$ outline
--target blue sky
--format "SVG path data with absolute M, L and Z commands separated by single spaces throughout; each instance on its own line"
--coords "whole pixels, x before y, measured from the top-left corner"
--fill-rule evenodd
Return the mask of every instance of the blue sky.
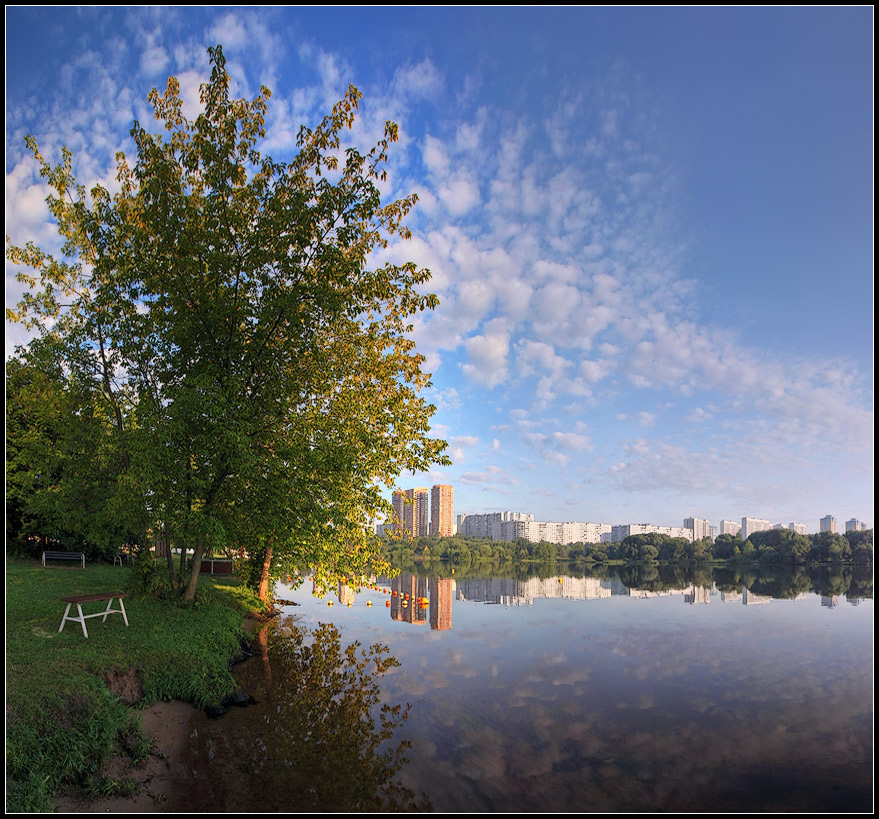
M 401 125 L 384 195 L 420 194 L 411 241 L 389 247 L 385 257 L 429 266 L 442 305 L 415 325 L 414 335 L 434 375 L 435 430 L 449 440 L 454 466 L 401 480 L 401 486 L 453 483 L 457 512 L 528 511 L 538 519 L 677 525 L 687 516 L 737 520 L 746 515 L 815 529 L 824 514 L 873 522 L 873 10 L 861 9 L 412 9 L 6 8 L 6 232 L 16 244 L 32 239 L 48 250 L 58 247 L 44 203 L 47 191 L 22 143 L 31 132 L 51 160 L 69 145 L 80 180 L 113 187 L 115 151 L 133 154 L 130 123 L 153 121 L 145 95 L 175 75 L 194 113 L 199 83 L 208 78 L 207 46 L 222 43 L 238 96 L 253 97 L 262 83 L 272 90 L 265 154 L 288 159 L 299 123 L 314 123 L 353 82 L 365 95 L 352 139 L 369 148 L 387 118 Z M 19 327 L 6 324 L 7 351 L 25 339 Z M 22 292 L 7 264 L 7 306 Z

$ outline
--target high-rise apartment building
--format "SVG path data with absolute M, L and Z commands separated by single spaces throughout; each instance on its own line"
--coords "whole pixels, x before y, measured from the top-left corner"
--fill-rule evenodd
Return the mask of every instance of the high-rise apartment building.
M 845 523 L 845 531 L 848 532 L 866 531 L 866 524 L 856 519 L 851 519 Z
M 788 527 L 791 530 L 798 534 L 805 535 L 807 534 L 806 525 L 802 523 L 791 522 Z
M 431 490 L 430 499 L 430 534 L 441 537 L 451 537 L 454 533 L 454 515 L 453 511 L 454 501 L 454 488 L 450 485 L 434 485 Z
M 683 528 L 693 530 L 693 540 L 697 541 L 710 536 L 710 524 L 708 520 L 691 517 L 683 520 Z
M 743 517 L 741 527 L 741 538 L 746 541 L 750 534 L 756 532 L 769 530 L 773 528 L 772 524 L 769 520 Z
M 650 524 L 628 524 L 626 525 L 616 525 L 612 527 L 610 542 L 618 543 L 633 535 L 637 535 L 654 533 L 666 535 L 673 538 L 683 538 L 689 541 L 693 542 L 693 530 L 687 527 L 669 527 Z M 601 542 L 605 542 L 604 536 Z
M 512 522 L 534 522 L 534 514 L 509 511 L 495 513 L 464 515 L 458 515 L 458 532 L 466 536 L 480 538 L 490 538 L 496 540 L 510 540 L 514 539 L 506 536 L 503 525 Z
M 401 490 L 393 491 L 392 500 L 392 504 L 396 518 L 392 525 L 386 525 L 386 531 L 393 536 L 403 536 L 402 528 L 404 527 L 406 503 L 405 502 L 405 492 Z
M 386 527 L 387 534 L 396 537 L 415 537 L 426 536 L 428 532 L 429 493 L 427 488 L 420 488 L 395 491 L 392 496 L 392 505 L 397 519 L 395 528 Z
M 741 532 L 741 525 L 736 522 L 728 520 L 721 520 L 720 525 L 720 535 L 726 534 L 735 535 Z
M 820 520 L 820 525 L 819 532 L 826 532 L 837 533 L 837 525 L 836 520 L 832 515 L 827 515 Z
M 428 535 L 429 490 L 424 486 L 406 490 L 406 497 L 409 501 L 404 510 L 404 526 L 413 537 L 422 537 Z

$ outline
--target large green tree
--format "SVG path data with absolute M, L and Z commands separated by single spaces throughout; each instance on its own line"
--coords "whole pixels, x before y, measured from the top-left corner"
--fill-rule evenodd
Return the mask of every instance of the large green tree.
M 291 554 L 318 567 L 321 579 L 361 570 L 374 553 L 367 528 L 372 519 L 391 513 L 381 494 L 403 470 L 423 470 L 444 461 L 445 443 L 429 435 L 433 408 L 419 394 L 430 381 L 407 333 L 412 315 L 438 304 L 423 288 L 431 274 L 413 264 L 372 265 L 373 255 L 393 237 L 409 237 L 403 221 L 416 200 L 414 196 L 383 205 L 378 186 L 397 127 L 389 122 L 379 143 L 366 153 L 342 143 L 354 120 L 361 94 L 354 87 L 315 128 L 301 128 L 292 160 L 283 164 L 259 153 L 270 92 L 264 87 L 253 101 L 232 99 L 222 49 L 209 49 L 213 75 L 201 89 L 202 113 L 193 121 L 185 116 L 176 79 L 149 97 L 164 133 L 152 133 L 135 122 L 136 162 L 117 156 L 120 191 L 114 195 L 99 186 L 87 192 L 75 182 L 69 151 L 55 167 L 44 160 L 32 139 L 30 145 L 53 191 L 48 201 L 65 243 L 63 261 L 53 259 L 32 244 L 6 247 L 9 259 L 37 271 L 23 276 L 33 287 L 13 316 L 53 334 L 75 368 L 74 349 L 88 349 L 92 377 L 108 397 L 119 453 L 133 484 L 140 487 L 154 523 L 168 528 L 175 543 L 194 555 L 184 594 L 193 599 L 205 550 L 237 543 L 260 555 L 267 573 L 274 557 Z

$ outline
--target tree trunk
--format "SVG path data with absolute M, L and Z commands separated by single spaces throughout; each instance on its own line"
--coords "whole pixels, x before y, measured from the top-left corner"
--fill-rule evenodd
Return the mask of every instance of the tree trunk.
M 185 571 L 185 564 L 187 552 L 187 548 L 184 541 L 181 545 L 180 563 L 179 566 L 178 577 L 183 578 Z
M 258 590 L 259 599 L 265 604 L 267 608 L 271 607 L 272 603 L 269 592 L 270 572 L 273 548 L 270 542 L 266 547 L 264 554 L 262 570 Z
M 163 527 L 162 533 L 169 580 L 170 585 L 173 588 L 175 584 L 175 577 L 173 565 L 173 557 L 170 544 L 170 535 L 167 523 L 165 523 Z
M 194 600 L 199 578 L 202 557 L 204 550 L 204 542 L 201 538 L 197 543 L 194 552 L 192 569 L 187 587 L 183 598 L 188 602 L 192 602 Z

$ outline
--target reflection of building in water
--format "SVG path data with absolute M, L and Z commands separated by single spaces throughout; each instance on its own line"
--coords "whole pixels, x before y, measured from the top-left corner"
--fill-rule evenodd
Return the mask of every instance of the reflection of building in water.
M 710 587 L 699 587 L 694 585 L 685 593 L 684 598 L 685 602 L 691 604 L 706 604 L 710 603 L 710 595 L 711 591 Z
M 730 602 L 739 602 L 742 598 L 742 594 L 738 592 L 734 591 L 720 591 L 720 598 L 721 602 L 725 603 Z
M 432 630 L 448 630 L 452 628 L 452 602 L 454 593 L 453 588 L 454 581 L 450 578 L 431 578 L 429 590 L 429 606 L 430 626 Z
M 561 598 L 582 600 L 603 598 L 611 596 L 611 589 L 603 584 L 601 580 L 590 577 L 578 578 L 563 576 L 544 579 L 532 578 L 524 583 L 524 594 L 531 599 L 542 598 Z
M 682 595 L 686 594 L 688 590 L 683 588 L 654 591 L 643 589 L 632 588 L 627 590 L 628 596 L 639 599 L 647 599 L 675 595 Z
M 754 594 L 747 589 L 747 587 L 743 587 L 742 592 L 742 601 L 744 605 L 751 605 L 768 603 L 772 600 L 771 596 Z
M 338 587 L 338 599 L 341 604 L 346 605 L 350 603 L 353 604 L 356 596 L 353 588 L 346 583 L 339 582 Z
M 831 608 L 836 607 L 839 603 L 839 595 L 834 595 L 830 596 L 821 596 L 821 604 L 822 606 Z
M 390 615 L 392 619 L 417 625 L 426 624 L 427 620 L 426 613 L 418 603 L 419 598 L 427 596 L 427 579 L 422 577 L 416 577 L 410 573 L 402 573 L 396 578 L 391 580 L 391 590 L 397 594 L 391 597 Z M 409 599 L 405 598 L 408 593 Z
M 458 582 L 458 593 L 459 599 L 477 602 L 500 604 L 509 606 L 532 605 L 535 599 L 548 598 L 561 598 L 583 600 L 610 597 L 613 593 L 608 582 L 593 578 L 556 577 L 544 579 L 534 577 L 526 581 L 504 578 L 464 580 Z
M 515 606 L 526 604 L 530 605 L 532 601 L 524 597 L 524 584 L 520 581 L 510 578 L 477 578 L 479 579 L 459 580 L 457 586 L 458 599 L 476 602 L 499 604 Z

